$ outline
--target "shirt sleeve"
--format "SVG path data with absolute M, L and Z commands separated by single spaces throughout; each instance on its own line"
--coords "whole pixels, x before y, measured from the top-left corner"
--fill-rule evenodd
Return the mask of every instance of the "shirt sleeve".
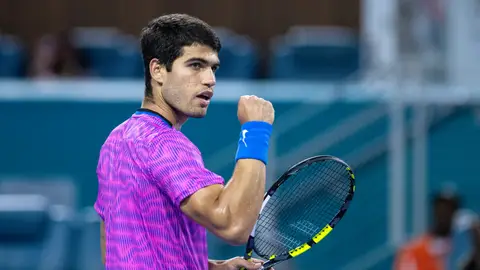
M 224 179 L 220 176 L 212 172 L 205 168 L 201 154 L 197 147 L 186 138 L 179 140 L 176 136 L 162 136 L 161 142 L 150 145 L 156 148 L 149 156 L 148 161 L 148 165 L 152 181 L 160 189 L 173 201 L 175 205 L 180 206 L 182 201 L 199 190 L 205 187 L 216 184 L 224 184 Z

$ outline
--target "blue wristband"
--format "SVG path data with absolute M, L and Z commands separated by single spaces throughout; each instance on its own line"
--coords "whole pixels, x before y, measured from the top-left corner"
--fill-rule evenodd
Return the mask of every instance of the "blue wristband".
M 238 145 L 235 161 L 237 161 L 240 159 L 256 159 L 262 161 L 266 166 L 268 162 L 268 156 L 269 142 L 272 130 L 272 125 L 266 122 L 256 121 L 250 121 L 252 122 L 247 122 L 242 125 Z

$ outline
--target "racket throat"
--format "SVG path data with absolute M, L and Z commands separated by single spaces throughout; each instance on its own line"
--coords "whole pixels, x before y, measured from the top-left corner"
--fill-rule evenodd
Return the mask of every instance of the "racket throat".
M 289 254 L 284 254 L 282 255 L 276 256 L 274 255 L 268 260 L 264 263 L 261 269 L 267 269 L 272 267 L 281 262 L 283 262 L 292 258 L 294 258 Z

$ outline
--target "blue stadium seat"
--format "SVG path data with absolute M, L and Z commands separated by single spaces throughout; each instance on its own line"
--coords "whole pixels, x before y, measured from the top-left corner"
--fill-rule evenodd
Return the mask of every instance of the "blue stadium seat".
M 71 231 L 71 226 L 73 215 L 73 211 L 76 207 L 77 199 L 77 189 L 71 178 L 65 177 L 49 177 L 45 178 L 21 177 L 4 177 L 0 183 L 0 196 L 9 196 L 9 198 L 18 198 L 15 203 L 9 202 L 13 208 L 9 220 L 1 219 L 8 216 L 0 214 L 0 225 L 11 225 L 10 231 L 16 231 L 16 236 L 12 238 L 13 242 L 1 241 L 7 239 L 0 235 L 0 260 L 2 252 L 16 259 L 7 261 L 15 269 L 33 269 L 37 270 L 48 269 L 69 269 L 67 266 L 72 243 L 69 238 Z M 9 233 L 8 228 L 0 227 L 0 231 Z M 1 260 L 0 265 L 4 265 Z
M 227 28 L 218 27 L 214 30 L 220 38 L 222 43 L 222 50 L 220 51 L 219 56 L 221 63 L 221 67 L 216 74 L 218 79 L 251 79 L 255 77 L 257 72 L 259 58 L 256 46 L 247 36 L 240 35 Z
M 65 207 L 52 206 L 49 200 L 44 196 L 33 194 L 28 194 L 24 195 L 0 195 L 0 261 L 1 269 L 22 269 L 29 270 L 66 269 L 67 258 L 66 253 L 68 246 L 67 238 L 68 230 L 68 212 Z
M 20 42 L 15 38 L 11 36 L 4 35 L 0 35 L 0 77 L 12 77 L 10 78 L 19 77 L 25 75 L 25 53 L 24 48 Z
M 270 60 L 270 77 L 276 79 L 305 80 L 319 80 L 336 81 L 346 79 L 357 71 L 360 67 L 360 46 L 356 35 L 351 30 L 340 28 L 314 27 L 292 27 L 285 35 L 277 37 L 272 40 L 272 56 Z
M 78 28 L 74 30 L 74 46 L 78 49 L 83 60 L 88 69 L 91 76 L 105 78 L 134 78 L 142 75 L 142 66 L 141 57 L 137 40 L 120 32 L 114 28 Z
M 143 75 L 143 64 L 139 46 L 137 40 L 130 36 L 123 34 L 114 28 L 77 28 L 74 32 L 74 44 L 80 53 L 90 71 L 90 75 L 105 78 L 141 78 Z M 223 65 L 217 73 L 217 78 L 234 79 L 244 79 L 253 78 L 256 74 L 258 56 L 255 45 L 248 37 L 239 35 L 225 28 L 217 28 L 216 30 L 222 41 L 223 47 L 219 56 Z

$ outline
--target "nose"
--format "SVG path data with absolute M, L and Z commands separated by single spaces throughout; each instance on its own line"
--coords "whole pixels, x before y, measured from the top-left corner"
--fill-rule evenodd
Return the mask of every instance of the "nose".
M 202 82 L 203 85 L 208 87 L 209 88 L 213 88 L 216 84 L 216 79 L 214 71 L 210 68 L 208 69 L 206 69 L 203 75 Z

